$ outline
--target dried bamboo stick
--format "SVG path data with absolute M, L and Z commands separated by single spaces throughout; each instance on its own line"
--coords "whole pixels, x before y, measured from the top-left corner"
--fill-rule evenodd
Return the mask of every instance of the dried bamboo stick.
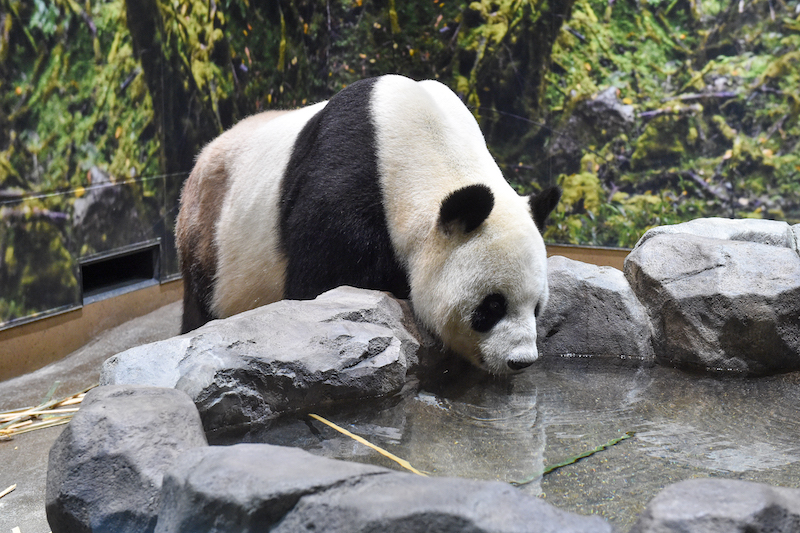
M 417 470 L 407 461 L 396 456 L 361 437 L 352 433 L 345 429 L 331 422 L 316 414 L 309 414 L 309 416 L 364 445 L 376 451 L 380 454 L 388 458 L 397 463 L 404 468 L 420 476 L 427 477 L 427 475 Z
M 5 496 L 16 489 L 17 485 L 15 484 L 12 485 L 1 492 L 0 493 L 0 498 L 4 497 Z
M 32 416 L 45 416 L 65 414 L 70 413 L 74 413 L 80 410 L 78 408 L 53 408 L 55 409 L 36 411 L 29 414 Z
M 80 407 L 65 407 L 80 404 L 88 391 L 98 385 L 93 385 L 65 398 L 52 400 L 52 396 L 61 382 L 56 381 L 45 396 L 42 403 L 34 407 L 29 407 L 0 412 L 0 439 L 7 440 L 13 435 L 68 423 Z
M 36 430 L 48 428 L 69 423 L 72 417 L 62 417 L 64 418 L 44 421 L 34 424 L 16 431 L 12 434 L 16 435 L 25 433 Z
M 5 429 L 10 432 L 15 431 L 20 428 L 29 425 L 33 423 L 33 421 L 31 420 L 26 420 L 9 426 Z

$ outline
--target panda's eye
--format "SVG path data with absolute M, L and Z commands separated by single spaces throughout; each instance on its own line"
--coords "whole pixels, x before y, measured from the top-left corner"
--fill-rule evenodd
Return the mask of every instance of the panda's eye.
M 490 294 L 484 298 L 480 305 L 474 311 L 471 318 L 471 326 L 475 331 L 483 333 L 487 332 L 503 318 L 506 314 L 506 300 L 504 296 L 500 294 Z

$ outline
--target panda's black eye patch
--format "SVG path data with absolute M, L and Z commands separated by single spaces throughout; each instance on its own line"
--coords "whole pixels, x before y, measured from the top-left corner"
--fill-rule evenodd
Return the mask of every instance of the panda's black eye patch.
M 501 294 L 490 294 L 484 298 L 480 305 L 474 311 L 471 318 L 471 325 L 474 330 L 481 333 L 485 333 L 492 329 L 506 314 L 506 298 Z

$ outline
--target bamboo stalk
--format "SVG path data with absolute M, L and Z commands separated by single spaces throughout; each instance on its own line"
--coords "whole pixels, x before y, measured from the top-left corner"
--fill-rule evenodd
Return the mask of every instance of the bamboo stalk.
M 623 435 L 593 449 L 575 456 L 569 458 L 561 462 L 549 466 L 542 471 L 535 474 L 521 481 L 511 481 L 510 484 L 517 486 L 521 486 L 532 482 L 558 469 L 575 463 L 594 454 L 604 450 L 634 436 L 636 432 L 630 431 Z
M 74 408 L 56 408 L 48 410 L 34 411 L 29 414 L 32 416 L 42 416 L 59 415 L 69 413 L 74 413 L 80 410 L 76 407 Z
M 36 430 L 43 429 L 60 425 L 66 424 L 70 422 L 72 417 L 63 417 L 65 418 L 45 421 L 40 422 L 16 431 L 13 433 L 16 435 L 25 433 Z
M 60 381 L 56 380 L 48 391 L 47 393 L 40 403 L 45 403 L 50 401 L 53 397 L 55 393 L 55 392 L 60 385 L 61 383 Z
M 60 403 L 59 406 L 66 406 L 78 404 L 82 402 L 84 395 L 85 397 L 85 392 L 79 395 L 79 396 L 72 398 L 67 399 Z
M 29 407 L 18 408 L 10 410 L 4 411 L 0 411 L 0 417 L 6 417 L 4 416 L 13 414 L 15 415 L 35 408 L 35 406 L 27 406 Z
M 14 435 L 36 430 L 68 423 L 80 407 L 65 407 L 80 404 L 88 391 L 98 385 L 93 385 L 65 398 L 57 399 L 51 399 L 60 383 L 56 381 L 45 396 L 41 404 L 34 407 L 27 407 L 0 412 L 0 439 L 7 440 Z
M 47 410 L 31 411 L 27 411 L 27 415 L 31 417 L 48 416 L 62 416 L 65 414 L 73 414 L 80 409 L 76 407 L 74 408 L 58 408 Z M 9 415 L 5 417 L 0 416 L 0 423 L 4 423 L 15 419 L 20 417 L 13 415 Z
M 5 429 L 10 432 L 14 431 L 22 427 L 24 427 L 33 423 L 33 421 L 31 420 L 24 420 L 26 421 L 19 422 L 8 427 L 8 428 Z
M 359 436 L 354 434 L 332 422 L 331 422 L 316 414 L 309 414 L 310 417 L 357 441 L 358 442 L 372 449 L 395 462 L 404 468 L 420 476 L 427 477 L 427 475 L 414 468 L 408 461 L 402 459 Z
M 12 485 L 1 492 L 0 493 L 0 498 L 4 497 L 5 496 L 16 489 L 17 485 L 15 484 Z

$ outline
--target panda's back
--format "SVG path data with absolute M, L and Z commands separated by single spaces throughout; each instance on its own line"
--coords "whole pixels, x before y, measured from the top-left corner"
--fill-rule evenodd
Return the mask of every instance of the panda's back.
M 217 193 L 224 196 L 218 219 L 215 223 L 214 239 L 216 254 L 216 272 L 211 294 L 211 315 L 223 317 L 282 299 L 286 259 L 281 251 L 278 210 L 280 200 L 280 186 L 297 137 L 305 124 L 325 106 L 325 102 L 286 113 L 266 112 L 245 119 L 210 144 L 201 155 L 198 164 L 209 151 L 224 160 L 224 172 L 228 180 L 225 190 Z M 225 151 L 215 149 L 218 143 Z
M 380 185 L 375 128 L 370 105 L 376 78 L 356 82 L 332 98 L 322 110 L 309 120 L 297 138 L 281 184 L 280 225 L 282 247 L 287 256 L 286 281 L 284 293 L 285 298 L 311 298 L 329 289 L 343 284 L 390 291 L 401 297 L 407 297 L 409 290 L 405 270 L 395 253 L 389 236 L 382 192 Z
M 199 160 L 216 145 L 225 147 L 224 168 L 229 181 L 215 231 L 216 268 L 210 314 L 223 317 L 284 298 L 307 299 L 342 284 L 390 291 L 400 298 L 410 294 L 408 270 L 412 250 L 435 226 L 441 201 L 454 189 L 475 183 L 487 183 L 495 194 L 495 201 L 504 204 L 506 199 L 527 209 L 504 180 L 487 149 L 476 121 L 454 93 L 436 81 L 417 82 L 400 76 L 386 76 L 355 82 L 330 100 L 281 115 L 263 114 L 244 120 L 211 144 Z
M 270 120 L 261 120 L 258 115 L 244 121 L 223 135 L 235 140 L 235 146 L 227 156 L 230 181 L 216 229 L 217 273 L 213 292 L 212 311 L 215 316 L 226 316 L 283 298 L 306 299 L 343 284 L 391 291 L 400 297 L 407 297 L 409 292 L 405 270 L 396 256 L 389 236 L 378 171 L 374 125 L 370 113 L 370 100 L 375 79 L 356 82 L 327 102 L 300 109 Z

